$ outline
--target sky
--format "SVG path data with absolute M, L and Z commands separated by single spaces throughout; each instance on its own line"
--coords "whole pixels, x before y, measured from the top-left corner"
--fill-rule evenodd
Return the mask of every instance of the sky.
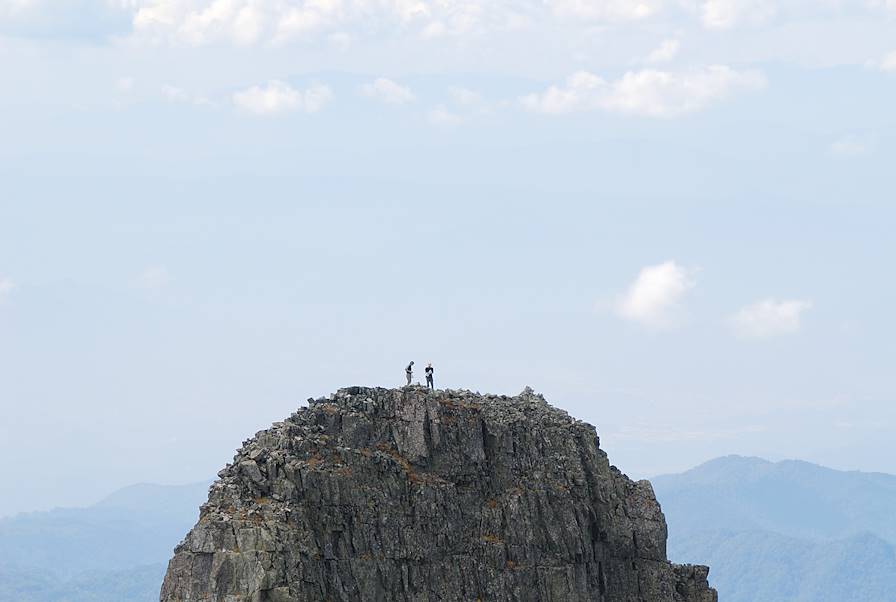
M 611 461 L 634 478 L 679 471 L 726 453 L 802 459 L 841 469 L 896 473 L 896 436 L 894 228 L 896 221 L 896 1 L 880 0 L 0 0 L 0 455 L 7 459 L 0 515 L 94 502 L 113 490 L 136 482 L 189 483 L 214 477 L 245 439 L 314 398 L 348 385 L 398 386 L 407 361 L 434 362 L 437 386 L 512 394 L 530 385 L 573 415 L 594 424 Z

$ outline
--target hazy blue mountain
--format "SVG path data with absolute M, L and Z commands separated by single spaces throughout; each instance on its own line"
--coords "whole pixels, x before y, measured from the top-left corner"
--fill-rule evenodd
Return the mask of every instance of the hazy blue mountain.
M 872 535 L 858 535 L 842 540 L 819 542 L 793 538 L 769 532 L 703 532 L 670 542 L 668 555 L 677 561 L 687 560 L 710 563 L 712 585 L 719 590 L 721 600 L 728 602 L 791 601 L 810 602 L 893 602 L 896 589 L 896 552 L 892 545 Z
M 838 471 L 799 461 L 770 462 L 757 458 L 729 456 L 711 461 L 679 475 L 666 475 L 651 479 L 656 491 L 661 494 L 662 505 L 671 529 L 689 532 L 702 529 L 763 530 L 799 537 L 818 538 L 841 538 L 864 532 L 870 532 L 896 545 L 896 476 L 886 474 Z
M 116 492 L 91 507 L 24 514 L 0 520 L 0 602 L 75 602 L 156 600 L 166 564 L 175 546 L 196 521 L 199 506 L 207 497 L 208 482 L 183 486 L 135 485 Z
M 160 516 L 167 515 L 183 519 L 187 515 L 192 515 L 193 521 L 198 515 L 198 508 L 207 498 L 210 481 L 180 486 L 165 486 L 153 484 L 138 484 L 123 488 L 111 494 L 94 505 L 92 509 L 98 510 L 109 509 L 124 509 L 138 514 Z
M 166 563 L 135 567 L 118 571 L 89 571 L 70 579 L 61 579 L 36 569 L 12 569 L 0 566 L 0 600 L 10 602 L 157 602 L 160 586 L 166 570 Z
M 718 590 L 722 602 L 893 602 L 896 587 L 896 477 L 883 474 L 837 471 L 804 462 L 792 461 L 773 463 L 757 458 L 730 456 L 712 461 L 679 475 L 666 475 L 651 479 L 669 524 L 668 557 L 677 562 L 694 562 L 711 565 L 711 582 Z

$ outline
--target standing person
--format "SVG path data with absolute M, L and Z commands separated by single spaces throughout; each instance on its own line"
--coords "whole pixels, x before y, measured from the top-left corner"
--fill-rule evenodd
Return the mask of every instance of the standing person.
M 425 370 L 426 379 L 427 387 L 434 390 L 433 378 L 433 374 L 434 370 L 430 361 L 427 366 Z
M 405 371 L 406 372 L 407 386 L 411 385 L 411 383 L 413 375 L 413 369 L 414 363 L 412 360 L 407 367 Z

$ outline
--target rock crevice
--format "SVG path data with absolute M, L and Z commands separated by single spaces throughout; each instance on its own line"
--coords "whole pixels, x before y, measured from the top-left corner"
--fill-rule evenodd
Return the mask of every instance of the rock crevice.
M 428 391 L 420 386 L 397 389 L 351 387 L 323 399 L 309 400 L 309 406 L 247 440 L 210 489 L 208 502 L 201 507 L 199 521 L 176 549 L 162 588 L 160 602 L 444 601 L 448 600 L 650 602 L 717 602 L 716 594 L 707 583 L 707 567 L 672 565 L 666 559 L 666 524 L 649 481 L 633 482 L 609 463 L 593 427 L 555 408 L 529 389 L 515 397 L 475 394 L 468 391 Z

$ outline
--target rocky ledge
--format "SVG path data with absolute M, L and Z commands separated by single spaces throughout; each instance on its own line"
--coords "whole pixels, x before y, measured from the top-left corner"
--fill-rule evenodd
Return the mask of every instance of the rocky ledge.
M 468 391 L 428 391 L 420 386 L 397 389 L 351 387 L 316 401 L 247 441 L 212 486 L 197 524 L 176 549 L 161 590 L 161 602 L 413 601 L 716 602 L 716 592 L 708 587 L 708 567 L 673 565 L 666 560 L 666 523 L 649 481 L 633 482 L 609 463 L 593 427 L 552 406 L 529 389 L 515 397 L 474 394 Z

